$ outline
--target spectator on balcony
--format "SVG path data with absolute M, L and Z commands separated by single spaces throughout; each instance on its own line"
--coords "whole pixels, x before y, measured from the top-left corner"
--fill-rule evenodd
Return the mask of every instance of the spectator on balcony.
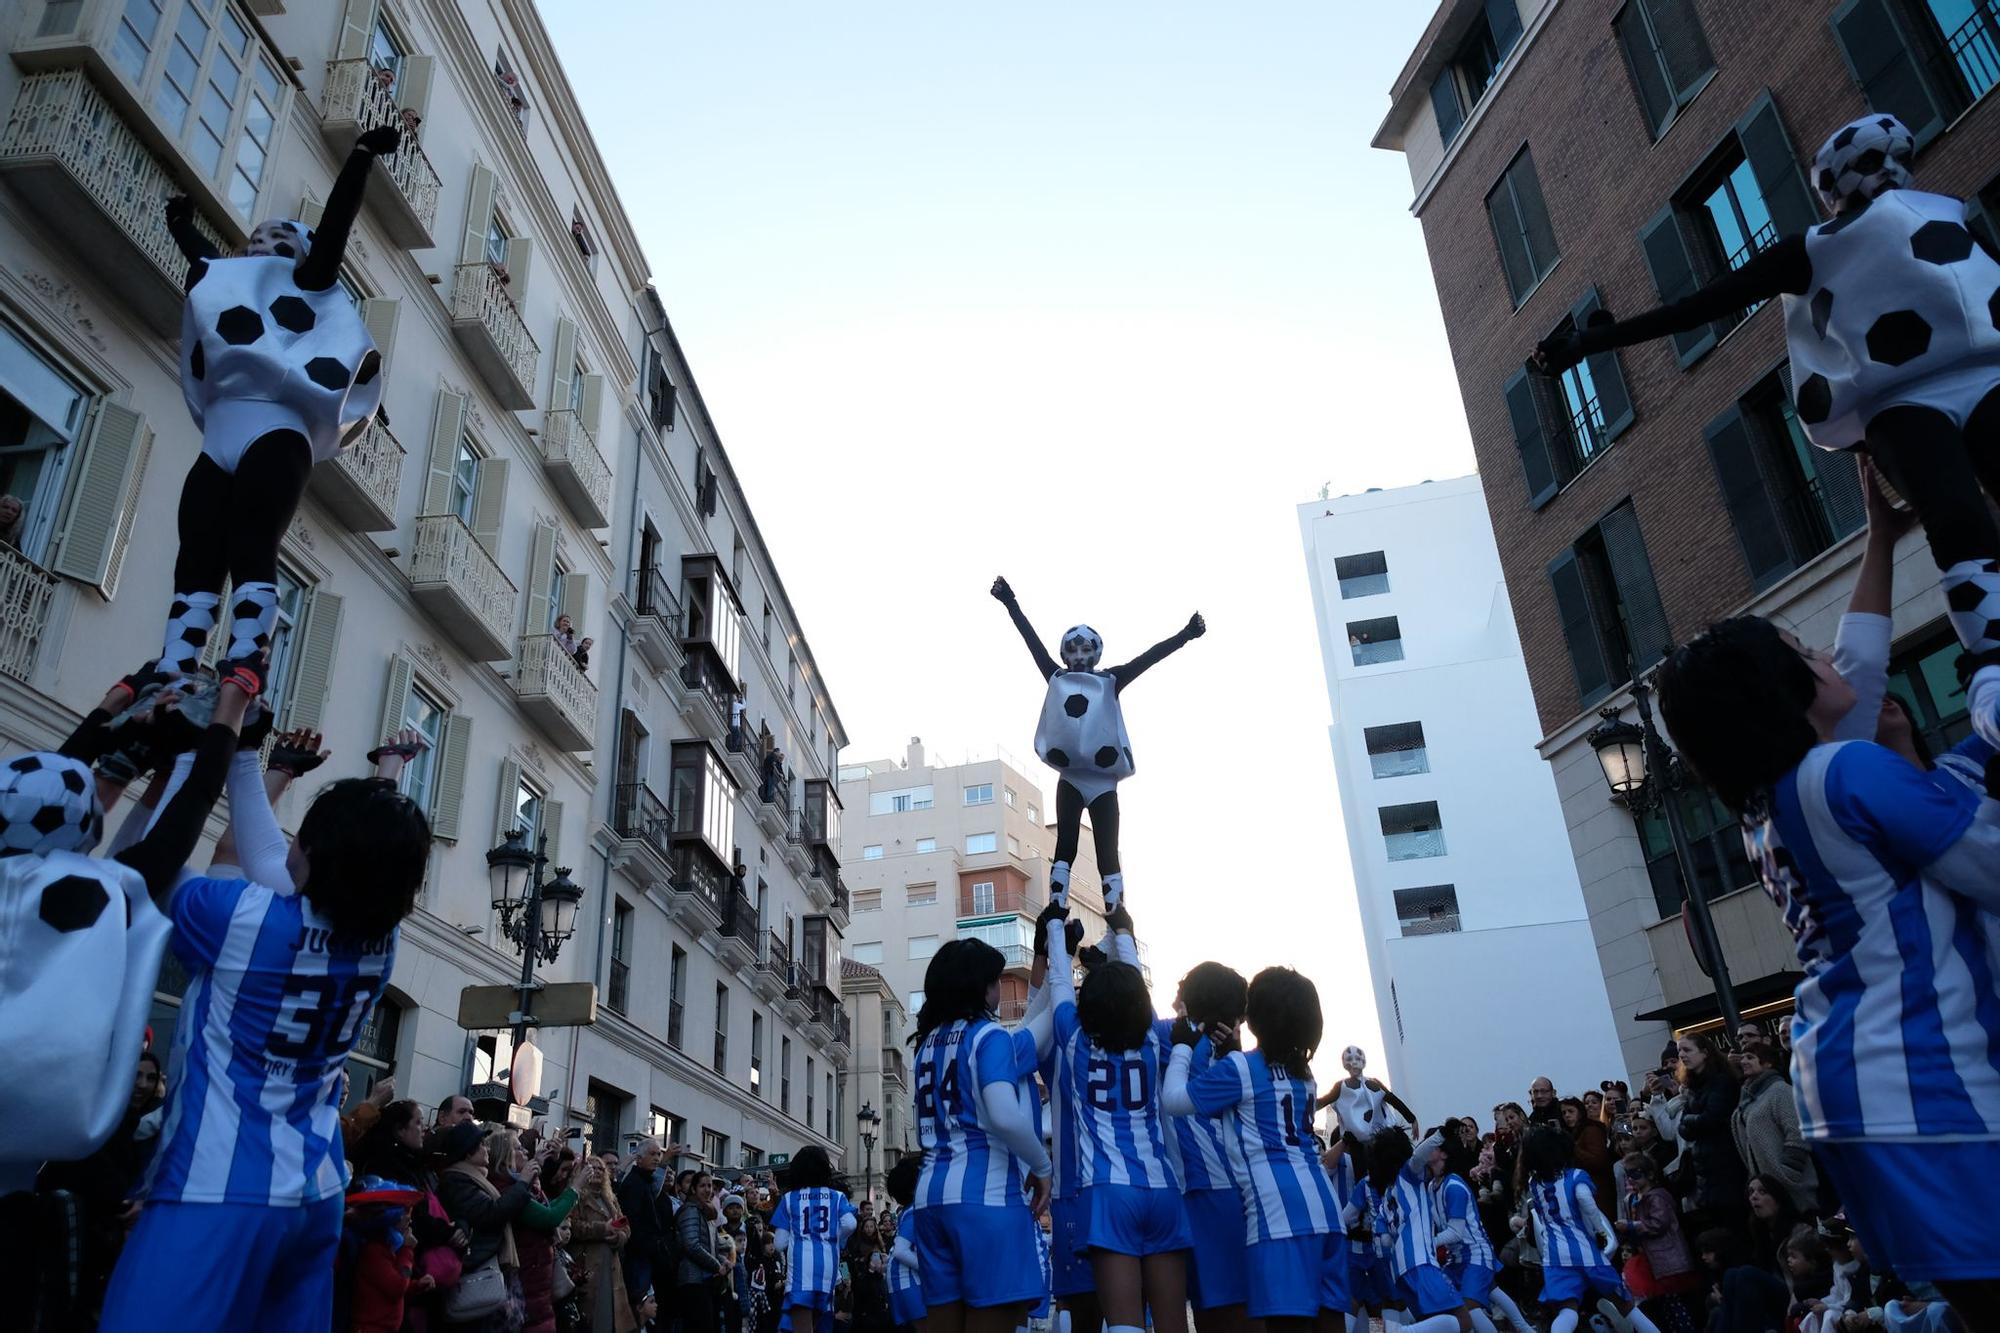
M 742 697 L 739 695 L 732 698 L 727 742 L 729 750 L 738 751 L 743 750 L 745 739 L 745 721 L 747 707 Z
M 763 767 L 761 798 L 767 802 L 776 802 L 777 793 L 784 781 L 785 759 L 781 748 L 774 744 L 766 751 Z
M 559 614 L 556 618 L 552 635 L 556 645 L 569 656 L 580 670 L 588 670 L 589 651 L 595 640 L 588 637 L 578 638 L 572 619 L 568 614 Z
M 11 495 L 0 495 L 0 543 L 18 550 L 25 516 L 24 502 L 18 497 Z

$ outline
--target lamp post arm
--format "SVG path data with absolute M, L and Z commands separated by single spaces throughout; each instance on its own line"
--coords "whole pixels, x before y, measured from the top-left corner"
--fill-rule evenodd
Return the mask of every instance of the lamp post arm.
M 521 994 L 517 1012 L 521 1020 L 515 1023 L 512 1030 L 513 1047 L 517 1051 L 525 1040 L 527 1029 L 532 1024 L 533 996 L 539 986 L 535 979 L 534 972 L 541 946 L 541 904 L 544 885 L 544 871 L 547 864 L 547 835 L 545 831 L 539 836 L 534 861 L 531 868 L 529 889 L 520 926 L 523 959 L 520 979 L 517 988 Z

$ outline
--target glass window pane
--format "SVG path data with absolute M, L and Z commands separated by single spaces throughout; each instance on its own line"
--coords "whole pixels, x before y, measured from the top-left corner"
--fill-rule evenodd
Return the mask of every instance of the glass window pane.
M 232 172 L 229 190 L 229 201 L 232 208 L 239 216 L 248 217 L 254 212 L 258 191 L 257 184 L 247 176 L 242 169 L 238 169 Z
M 274 102 L 278 99 L 281 89 L 280 79 L 276 71 L 267 61 L 258 60 L 253 68 L 257 87 L 269 100 Z
M 221 167 L 222 141 L 203 125 L 197 132 L 191 151 L 204 170 L 204 175 L 213 176 Z
M 250 33 L 246 26 L 240 22 L 233 12 L 225 10 L 222 15 L 221 42 L 224 49 L 240 56 L 247 51 L 250 40 Z
M 1746 160 L 1738 165 L 1729 175 L 1730 187 L 1734 192 L 1749 234 L 1748 239 L 1753 246 L 1761 248 L 1775 239 L 1775 228 L 1750 164 Z
M 197 59 L 206 46 L 211 30 L 211 25 L 203 16 L 201 7 L 190 5 L 183 9 L 176 27 L 176 37 Z

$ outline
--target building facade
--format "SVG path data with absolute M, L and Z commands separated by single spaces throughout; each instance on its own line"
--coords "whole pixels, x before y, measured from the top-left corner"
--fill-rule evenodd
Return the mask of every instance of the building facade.
M 1629 682 L 1709 621 L 1745 610 L 1784 618 L 1806 641 L 1827 644 L 1850 590 L 1864 516 L 1852 461 L 1809 448 L 1795 419 L 1780 309 L 1751 308 L 1686 334 L 1595 358 L 1552 382 L 1522 369 L 1536 342 L 1606 308 L 1628 316 L 1683 295 L 1820 217 L 1804 169 L 1827 133 L 1872 109 L 1896 113 L 1918 134 L 1918 186 L 1968 199 L 1970 224 L 1988 232 L 2000 189 L 2000 117 L 1989 94 L 2000 81 L 2000 27 L 1985 9 L 1931 0 L 1818 0 L 1798 6 L 1744 6 L 1717 0 L 1632 0 L 1610 7 L 1542 0 L 1445 0 L 1393 85 L 1390 112 L 1374 142 L 1406 157 L 1538 714 L 1542 753 L 1553 768 L 1628 1069 L 1652 1069 L 1670 1030 L 1714 1022 L 1718 1010 L 1680 922 L 1690 875 L 1711 901 L 1739 999 L 1750 1014 L 1782 1013 L 1797 975 L 1787 936 L 1758 892 L 1726 814 L 1699 789 L 1681 793 L 1693 847 L 1689 876 L 1680 872 L 1661 817 L 1614 807 L 1587 738 L 1602 708 L 1631 712 Z M 1965 730 L 1933 569 L 1915 538 L 1900 553 L 1893 683 L 1934 743 Z
M 848 959 L 843 962 L 842 987 L 854 1034 L 853 1048 L 846 1066 L 846 1107 L 851 1108 L 843 1130 L 848 1175 L 865 1191 L 872 1185 L 879 1200 L 883 1176 L 906 1154 L 920 1152 L 911 1101 L 909 1036 L 913 1028 L 912 1019 L 886 978 L 877 968 Z M 862 1113 L 873 1112 L 873 1147 L 862 1141 Z
M 1531 981 L 1551 1003 L 1534 1005 L 1535 1069 L 1566 1089 L 1590 1086 L 1623 1066 L 1552 776 L 1534 749 L 1539 730 L 1479 478 L 1467 477 L 1304 504 L 1298 509 L 1333 718 L 1330 734 L 1342 813 L 1386 1051 L 1387 1081 L 1413 1107 L 1487 1107 L 1522 1095 L 1521 1013 L 1512 1005 L 1467 1004 L 1468 994 L 1507 995 Z
M 430 0 L 281 5 L 273 0 L 27 0 L 0 13 L 0 344 L 0 488 L 25 508 L 0 557 L 0 737 L 11 749 L 53 744 L 116 675 L 157 652 L 177 543 L 174 499 L 201 445 L 177 386 L 182 261 L 161 210 L 178 193 L 226 253 L 263 217 L 313 219 L 356 135 L 385 122 L 404 129 L 403 149 L 377 165 L 342 275 L 387 362 L 383 415 L 347 454 L 319 466 L 283 548 L 282 605 L 270 694 L 283 726 L 320 729 L 346 773 L 385 735 L 409 725 L 431 742 L 402 780 L 429 815 L 437 844 L 386 995 L 349 1065 L 357 1093 L 391 1073 L 403 1093 L 431 1104 L 509 1067 L 509 1034 L 458 1027 L 462 988 L 514 982 L 520 963 L 492 908 L 485 852 L 522 828 L 586 891 L 574 934 L 540 976 L 598 986 L 596 1024 L 542 1029 L 544 1113 L 551 1127 L 584 1126 L 600 1148 L 661 1132 L 728 1166 L 814 1141 L 834 1149 L 846 1020 L 837 999 L 842 896 L 835 768 L 845 733 L 658 299 L 636 237 L 533 5 L 513 0 L 478 9 Z M 161 981 L 154 1029 L 165 1047 L 186 980 L 170 964 Z M 582 666 L 550 637 L 558 613 L 597 642 Z M 278 811 L 295 828 L 315 785 L 307 781 Z

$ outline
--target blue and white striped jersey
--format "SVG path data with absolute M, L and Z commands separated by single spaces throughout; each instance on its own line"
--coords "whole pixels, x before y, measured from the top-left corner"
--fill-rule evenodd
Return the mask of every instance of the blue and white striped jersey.
M 1048 1092 L 1047 1131 L 1052 1163 L 1051 1198 L 1068 1199 L 1074 1197 L 1080 1186 L 1081 1171 L 1078 1146 L 1080 1132 L 1068 1076 L 1069 1066 L 1063 1058 L 1060 1044 L 1052 1040 L 1037 1063 L 1041 1084 Z
M 1467 1182 L 1457 1174 L 1447 1174 L 1432 1182 L 1433 1219 L 1439 1228 L 1449 1225 L 1465 1240 L 1462 1246 L 1454 1247 L 1452 1258 L 1454 1265 L 1461 1263 L 1478 1266 L 1497 1272 L 1500 1267 L 1493 1247 L 1480 1219 L 1475 1194 Z
M 305 898 L 240 879 L 197 877 L 183 882 L 171 900 L 172 946 L 191 974 L 174 1040 L 172 1081 L 160 1141 L 145 1184 L 151 1200 L 298 1206 L 341 1194 L 348 1179 L 337 1102 L 345 1059 L 391 973 L 398 932 L 370 941 L 340 940 Z
M 916 1206 L 955 1204 L 1018 1205 L 1028 1168 L 1007 1146 L 989 1135 L 979 1118 L 978 1089 L 999 1081 L 1018 1085 L 1021 1076 L 1014 1037 L 997 1023 L 984 1017 L 956 1020 L 927 1034 L 916 1052 L 916 1117 L 925 1160 L 918 1184 Z
M 1357 1224 L 1367 1228 L 1371 1236 L 1367 1239 L 1349 1239 L 1350 1257 L 1365 1264 L 1379 1258 L 1387 1260 L 1391 1243 L 1382 1209 L 1383 1197 L 1364 1176 L 1354 1180 L 1345 1201 L 1358 1212 Z
M 921 1275 L 919 1270 L 899 1261 L 888 1264 L 888 1284 L 892 1296 L 902 1292 L 921 1289 Z M 904 1208 L 897 1221 L 897 1238 L 913 1250 L 916 1244 L 915 1231 L 915 1208 Z
M 786 1255 L 789 1274 L 788 1290 L 792 1293 L 833 1293 L 839 1278 L 842 1219 L 856 1211 L 846 1195 L 828 1187 L 811 1187 L 790 1191 L 781 1197 L 771 1219 L 772 1230 L 789 1232 L 792 1238 Z
M 1170 1045 L 1155 1031 L 1149 1031 L 1143 1044 L 1130 1052 L 1109 1052 L 1096 1045 L 1082 1029 L 1074 1002 L 1059 1000 L 1053 1011 L 1055 1061 L 1074 1127 L 1079 1189 L 1108 1185 L 1180 1190 L 1180 1181 L 1171 1164 L 1157 1097 Z
M 1383 1193 L 1380 1208 L 1389 1241 L 1392 1272 L 1399 1278 L 1424 1265 L 1436 1266 L 1436 1240 L 1430 1190 L 1420 1174 L 1407 1166 Z
M 1248 1243 L 1335 1232 L 1340 1218 L 1324 1169 L 1320 1166 L 1312 1131 L 1316 1087 L 1310 1078 L 1296 1079 L 1282 1069 L 1271 1070 L 1260 1051 L 1234 1051 L 1188 1082 L 1188 1095 L 1199 1113 L 1222 1118 L 1231 1161 L 1246 1205 Z
M 1538 1241 L 1544 1267 L 1593 1267 L 1607 1264 L 1600 1242 L 1576 1196 L 1580 1189 L 1594 1201 L 1594 1188 L 1588 1176 L 1572 1166 L 1553 1179 L 1532 1179 L 1529 1184 L 1531 1204 L 1538 1227 Z
M 1783 912 L 1805 974 L 1795 994 L 1793 1079 L 1803 1135 L 1818 1139 L 2000 1136 L 2000 1071 L 1989 1053 L 2000 1048 L 2000 1019 L 1989 916 L 1949 886 L 1954 877 L 1987 888 L 1993 829 L 1975 822 L 1980 794 L 1947 776 L 1921 774 L 1892 752 L 1866 741 L 1819 745 L 1774 786 L 1768 817 L 1745 826 L 1746 843 L 1767 892 Z
M 1166 1116 L 1165 1125 L 1168 1155 L 1186 1193 L 1218 1189 L 1238 1190 L 1238 1179 L 1227 1169 L 1227 1152 L 1222 1124 L 1209 1116 Z M 1195 1045 L 1190 1065 L 1190 1077 L 1197 1076 L 1213 1062 L 1211 1043 L 1204 1036 Z M 1164 1043 L 1171 1043 L 1172 1020 L 1162 1020 L 1155 1025 L 1156 1036 Z

